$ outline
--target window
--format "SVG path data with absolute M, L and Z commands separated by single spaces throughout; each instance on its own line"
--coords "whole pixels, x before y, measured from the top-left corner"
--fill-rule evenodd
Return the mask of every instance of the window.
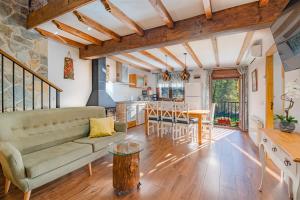
M 159 97 L 161 98 L 174 99 L 174 98 L 179 99 L 184 98 L 184 83 L 179 76 L 179 73 L 174 72 L 172 73 L 171 74 L 171 80 L 169 81 L 163 81 L 161 76 L 159 73 L 158 78 Z

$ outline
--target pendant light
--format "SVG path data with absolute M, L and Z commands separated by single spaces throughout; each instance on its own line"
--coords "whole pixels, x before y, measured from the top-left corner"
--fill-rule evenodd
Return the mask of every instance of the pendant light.
M 190 77 L 190 74 L 187 69 L 186 62 L 186 57 L 187 53 L 184 53 L 185 59 L 185 65 L 184 69 L 180 74 L 181 79 L 185 81 L 188 81 Z
M 166 61 L 165 66 L 166 64 L 166 70 L 162 75 L 162 79 L 165 81 L 170 81 L 171 79 L 170 72 L 169 74 L 168 69 L 167 65 L 168 67 L 167 62 L 167 55 L 165 55 Z

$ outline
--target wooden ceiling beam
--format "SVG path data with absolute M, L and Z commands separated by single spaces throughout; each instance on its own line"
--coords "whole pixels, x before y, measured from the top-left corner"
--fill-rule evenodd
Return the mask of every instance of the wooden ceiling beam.
M 126 26 L 135 31 L 138 35 L 143 36 L 144 34 L 144 30 L 137 24 L 131 19 L 123 12 L 121 10 L 108 0 L 101 0 L 102 4 L 104 5 L 105 9 L 118 19 L 123 22 Z
M 116 56 L 110 56 L 107 58 L 109 58 L 116 61 L 127 64 L 136 69 L 141 70 L 147 72 L 151 72 L 151 70 L 147 69 L 133 63 L 123 59 Z
M 158 67 L 153 65 L 152 64 L 145 61 L 133 55 L 128 53 L 126 53 L 122 54 L 122 55 L 134 61 L 145 65 L 154 70 L 160 70 L 162 69 Z
M 28 14 L 27 21 L 27 28 L 30 29 L 49 21 L 69 12 L 82 6 L 92 2 L 96 0 L 56 0 L 54 1 L 48 1 L 48 4 L 44 6 L 39 9 Z
M 166 63 L 154 55 L 144 50 L 142 51 L 139 52 L 139 53 L 150 59 L 151 59 L 163 65 L 164 66 L 166 66 Z M 170 71 L 174 71 L 174 68 L 168 64 L 167 65 L 167 69 Z
M 188 42 L 186 42 L 182 44 L 186 50 L 190 55 L 195 63 L 199 68 L 202 68 L 203 66 L 201 62 L 190 45 L 189 46 Z
M 205 15 L 202 15 L 174 22 L 174 28 L 170 30 L 167 26 L 156 27 L 145 31 L 145 37 L 140 37 L 135 34 L 124 36 L 121 42 L 117 42 L 112 40 L 105 41 L 103 46 L 88 45 L 87 49 L 81 50 L 80 53 L 80 57 L 87 59 L 102 57 L 104 56 L 121 54 L 125 52 L 131 52 L 140 51 L 153 48 L 158 48 L 164 46 L 168 46 L 177 44 L 181 44 L 186 41 L 190 41 L 210 38 L 213 34 L 215 36 L 229 33 L 242 32 L 242 31 L 246 32 L 269 27 L 273 22 L 282 12 L 282 11 L 290 0 L 272 0 L 267 6 L 261 7 L 258 6 L 258 2 L 254 2 L 222 10 L 214 13 L 213 20 L 207 20 Z
M 259 0 L 259 6 L 262 7 L 267 6 L 269 2 L 269 0 Z
M 149 1 L 155 9 L 159 14 L 165 23 L 168 28 L 172 28 L 174 27 L 174 23 L 171 16 L 164 5 L 163 4 L 161 0 L 149 0 Z
M 211 1 L 209 0 L 202 0 L 205 13 L 207 19 L 211 19 L 212 18 L 212 14 Z
M 85 40 L 97 45 L 101 45 L 102 43 L 102 41 L 87 34 L 81 31 L 70 26 L 56 20 L 52 20 L 52 22 L 56 25 L 58 29 L 62 30 L 71 34 Z
M 180 67 L 185 68 L 185 64 L 178 59 L 172 52 L 165 47 L 163 47 L 159 48 L 159 49 L 163 54 L 168 56 L 176 62 Z
M 73 11 L 73 14 L 77 17 L 79 21 L 88 26 L 104 34 L 109 37 L 118 42 L 121 40 L 121 36 L 116 33 L 113 31 L 100 24 L 87 16 L 83 14 L 78 11 Z
M 240 65 L 240 63 L 241 63 L 244 56 L 246 52 L 249 48 L 254 34 L 254 31 L 250 31 L 249 33 L 248 31 L 244 39 L 243 44 L 240 51 L 239 55 L 236 62 L 236 65 Z
M 35 28 L 36 31 L 40 33 L 39 34 L 47 38 L 49 38 L 61 43 L 74 47 L 81 48 L 85 48 L 86 45 L 83 44 L 78 42 L 65 37 L 60 35 L 49 32 L 45 30 L 39 28 Z
M 219 64 L 219 53 L 217 39 L 216 37 L 212 37 L 211 40 L 213 48 L 215 59 L 216 63 L 216 67 L 217 67 L 221 66 Z

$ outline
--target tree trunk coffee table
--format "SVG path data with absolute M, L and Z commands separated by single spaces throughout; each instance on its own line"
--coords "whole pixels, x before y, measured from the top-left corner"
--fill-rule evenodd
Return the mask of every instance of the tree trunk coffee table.
M 140 179 L 139 168 L 139 153 L 143 150 L 143 146 L 141 142 L 135 141 L 123 141 L 121 142 L 113 143 L 109 146 L 108 151 L 113 154 L 113 186 L 116 194 L 119 195 L 127 194 L 134 190 L 135 188 L 139 189 L 141 185 L 139 179 Z

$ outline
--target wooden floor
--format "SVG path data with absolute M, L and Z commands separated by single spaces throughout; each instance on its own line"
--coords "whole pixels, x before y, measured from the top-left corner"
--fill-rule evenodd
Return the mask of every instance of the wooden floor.
M 182 141 L 174 145 L 169 137 L 159 138 L 154 135 L 145 138 L 143 125 L 129 130 L 128 138 L 133 138 L 145 142 L 145 149 L 141 155 L 141 179 L 142 185 L 141 189 L 126 196 L 118 197 L 114 194 L 112 186 L 112 156 L 108 155 L 93 163 L 93 176 L 89 177 L 87 168 L 83 168 L 63 177 L 40 188 L 33 191 L 31 200 L 100 200 L 121 199 L 136 200 L 134 199 L 153 200 L 194 200 L 198 199 L 207 200 L 213 200 L 217 199 L 224 200 L 228 199 L 233 200 L 253 200 L 258 199 L 269 200 L 283 200 L 288 199 L 286 184 L 280 183 L 280 178 L 278 170 L 269 162 L 265 187 L 263 193 L 258 192 L 257 188 L 259 183 L 260 175 L 260 166 L 257 149 L 252 143 L 247 135 L 236 130 L 229 130 L 217 128 L 213 136 L 214 140 L 211 144 L 207 142 L 200 146 Z M 1 195 L 1 199 L 10 200 L 15 200 L 22 199 L 22 193 L 14 186 L 6 196 Z M 3 192 L 3 184 L 1 189 Z

